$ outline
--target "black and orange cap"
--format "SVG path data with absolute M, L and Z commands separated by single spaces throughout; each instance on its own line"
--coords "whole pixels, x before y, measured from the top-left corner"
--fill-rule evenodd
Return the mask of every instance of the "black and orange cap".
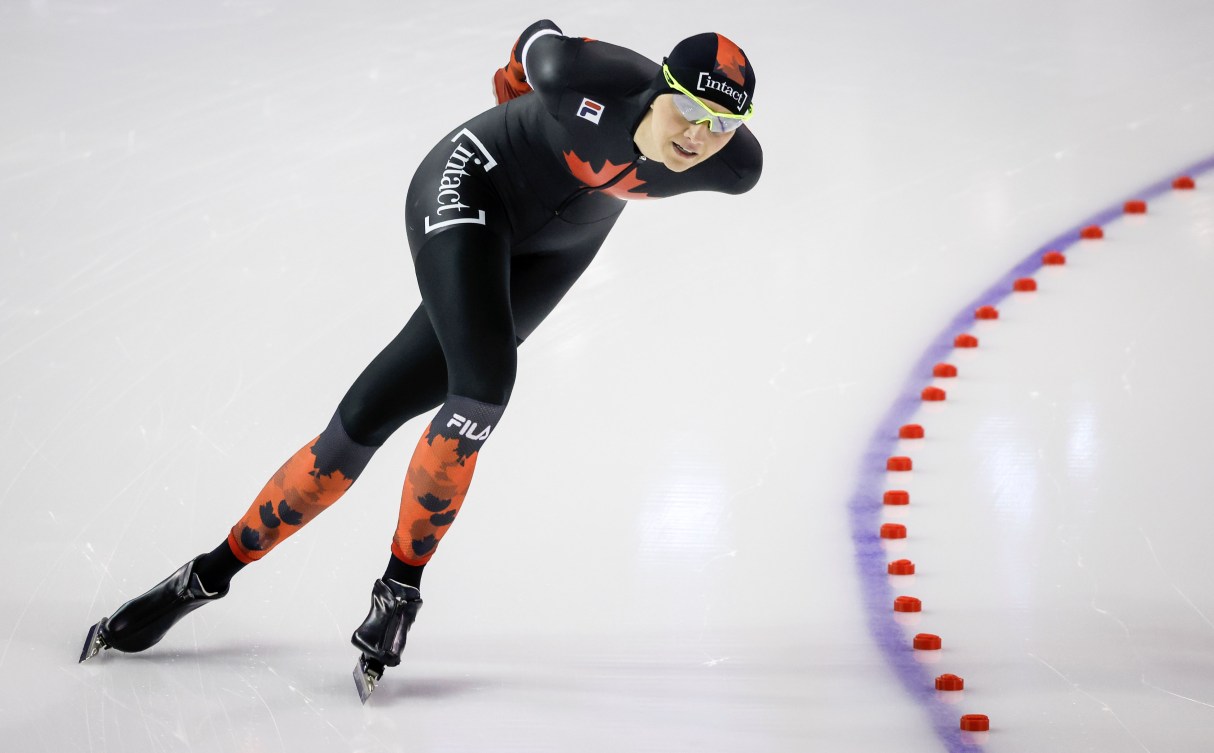
M 738 114 L 745 113 L 751 106 L 755 88 L 755 74 L 747 55 L 734 42 L 720 34 L 709 32 L 689 37 L 679 42 L 664 60 L 676 81 L 697 96 L 721 105 Z M 663 80 L 662 88 L 668 88 Z

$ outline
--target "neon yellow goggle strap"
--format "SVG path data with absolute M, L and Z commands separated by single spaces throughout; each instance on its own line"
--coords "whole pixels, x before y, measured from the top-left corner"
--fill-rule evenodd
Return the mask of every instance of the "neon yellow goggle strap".
M 753 101 L 745 114 L 722 113 L 712 109 L 699 98 L 680 84 L 673 76 L 667 64 L 663 63 L 662 69 L 665 80 L 672 88 L 689 97 L 707 111 L 707 115 L 701 120 L 696 121 L 697 124 L 717 117 L 745 121 L 750 119 L 754 113 L 754 106 Z

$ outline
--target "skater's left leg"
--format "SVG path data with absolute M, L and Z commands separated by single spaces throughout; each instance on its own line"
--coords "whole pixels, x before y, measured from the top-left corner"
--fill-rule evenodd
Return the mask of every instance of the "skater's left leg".
M 398 526 L 385 578 L 417 587 L 424 567 L 461 507 L 483 439 L 499 421 L 514 383 L 518 346 L 548 316 L 593 260 L 616 220 L 614 216 L 596 223 L 555 227 L 552 240 L 540 235 L 523 246 L 523 252 L 506 259 L 463 244 L 428 244 L 418 256 L 418 280 L 447 358 L 450 395 L 419 441 L 407 474 Z
M 418 584 L 420 573 L 458 513 L 469 488 L 479 452 L 503 414 L 514 384 L 517 356 L 509 287 L 510 252 L 506 239 L 482 225 L 449 229 L 427 241 L 414 258 L 424 305 L 444 353 L 448 373 L 447 398 L 419 439 L 407 471 L 397 529 L 393 540 L 391 561 L 384 577 L 373 585 L 371 610 L 352 636 L 352 643 L 363 653 L 353 675 L 361 698 L 365 701 L 386 667 L 399 664 L 406 636 L 422 603 Z M 398 581 L 392 575 L 403 570 L 413 583 Z
M 501 417 L 513 386 L 518 345 L 547 316 L 590 263 L 615 221 L 614 216 L 598 223 L 578 226 L 560 225 L 556 234 L 538 236 L 519 247 L 527 253 L 507 257 L 487 246 L 455 242 L 486 232 L 471 227 L 471 233 L 448 232 L 427 244 L 416 257 L 419 285 L 447 359 L 449 397 L 420 438 L 407 473 L 399 520 L 388 568 L 374 587 L 370 612 L 352 638 L 363 653 L 353 675 L 361 698 L 365 702 L 387 667 L 399 663 L 406 636 L 421 605 L 420 575 L 461 508 L 481 446 Z
M 409 566 L 424 566 L 458 513 L 470 485 L 479 452 L 505 411 L 514 383 L 517 365 L 517 344 L 510 298 L 510 251 L 504 239 L 481 227 L 453 229 L 430 240 L 418 252 L 415 263 L 422 297 L 446 359 L 448 379 L 446 399 L 419 440 L 407 470 L 398 525 L 392 548 L 394 557 Z

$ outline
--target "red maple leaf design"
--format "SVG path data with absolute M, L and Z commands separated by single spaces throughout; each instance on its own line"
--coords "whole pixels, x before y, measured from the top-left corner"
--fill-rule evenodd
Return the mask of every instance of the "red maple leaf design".
M 603 186 L 616 178 L 630 165 L 626 163 L 617 165 L 606 159 L 602 168 L 596 171 L 587 161 L 583 160 L 572 151 L 564 152 L 565 160 L 571 172 L 583 185 L 593 188 Z M 646 182 L 637 178 L 635 169 L 612 185 L 601 189 L 603 193 L 621 199 L 651 198 L 642 192 L 632 193 L 632 189 L 642 186 Z
M 606 159 L 603 168 L 596 170 L 591 167 L 590 163 L 580 158 L 573 151 L 564 152 L 566 162 L 572 174 L 584 185 L 592 187 L 600 186 L 616 177 L 628 165 L 624 164 L 617 165 Z
M 718 43 L 716 65 L 717 70 L 739 86 L 745 86 L 745 79 L 746 59 L 741 50 L 730 40 L 718 34 Z
M 603 190 L 603 192 L 615 198 L 632 200 L 635 199 L 647 199 L 652 198 L 644 192 L 640 191 L 633 193 L 632 189 L 645 185 L 645 181 L 638 178 L 634 169 L 615 184 Z

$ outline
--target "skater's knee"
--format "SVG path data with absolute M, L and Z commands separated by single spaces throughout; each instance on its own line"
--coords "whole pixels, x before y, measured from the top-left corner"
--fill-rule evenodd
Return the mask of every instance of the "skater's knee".
M 517 347 L 512 340 L 508 347 L 495 348 L 496 352 L 483 352 L 475 365 L 464 367 L 449 367 L 448 394 L 457 395 L 491 405 L 505 406 L 509 401 L 515 383 L 517 368 Z
M 348 430 L 340 408 L 334 415 L 325 430 L 319 436 L 312 450 L 316 457 L 316 468 L 323 474 L 330 475 L 339 470 L 346 478 L 354 480 L 360 475 L 378 448 L 379 444 L 364 444 L 355 439 Z
M 431 428 L 433 433 L 452 439 L 457 439 L 466 450 L 471 451 L 478 448 L 488 437 L 503 415 L 506 407 L 504 403 L 493 403 L 462 395 L 451 394 L 439 411 Z
M 508 380 L 490 380 L 467 382 L 452 385 L 451 389 L 453 394 L 458 394 L 483 403 L 505 407 L 508 403 L 511 396 L 514 383 L 513 379 Z
M 383 444 L 399 426 L 399 422 L 392 416 L 386 415 L 384 410 L 377 406 L 348 394 L 339 405 L 337 413 L 341 428 L 352 442 L 363 446 L 377 448 Z

